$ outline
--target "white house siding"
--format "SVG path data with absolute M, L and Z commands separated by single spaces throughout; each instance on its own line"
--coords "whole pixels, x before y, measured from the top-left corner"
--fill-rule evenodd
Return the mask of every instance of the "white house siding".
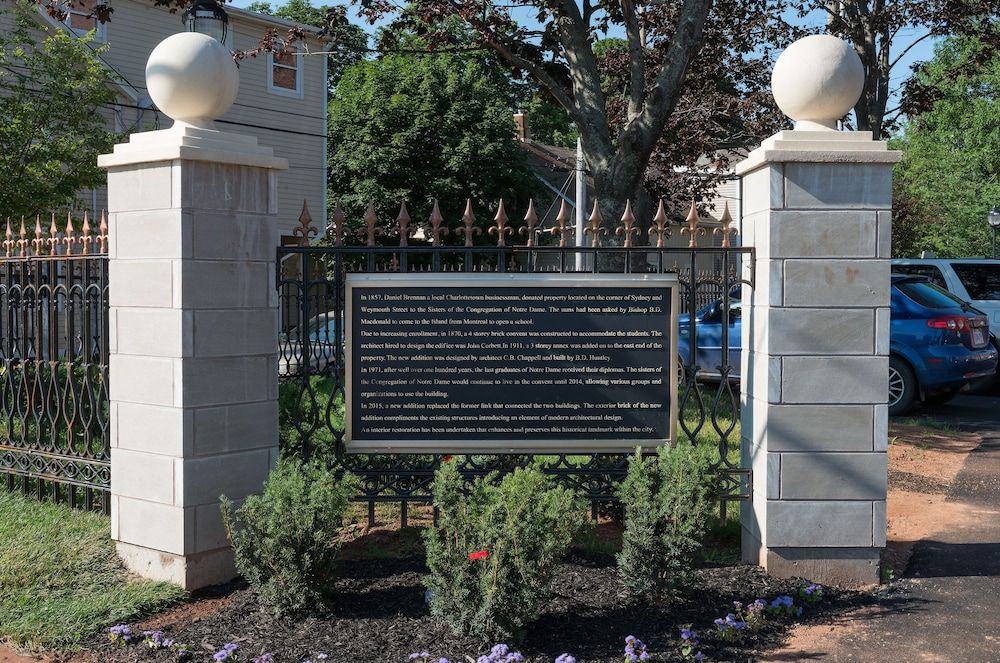
M 261 144 L 272 147 L 276 155 L 289 159 L 290 169 L 278 175 L 278 204 L 282 235 L 291 235 L 305 199 L 308 203 L 315 225 L 325 227 L 326 176 L 325 171 L 325 111 L 326 105 L 325 56 L 300 56 L 303 69 L 302 97 L 297 98 L 271 93 L 267 90 L 267 56 L 254 57 L 240 62 L 240 91 L 233 108 L 218 121 L 220 129 L 256 136 Z M 104 28 L 109 49 L 101 55 L 108 67 L 120 76 L 118 117 L 125 129 L 137 124 L 142 130 L 168 127 L 172 122 L 154 109 L 142 110 L 132 106 L 150 106 L 145 84 L 145 64 L 152 49 L 165 38 L 183 29 L 180 16 L 154 6 L 149 0 L 115 0 L 112 21 Z M 286 30 L 283 23 L 234 9 L 229 12 L 233 49 L 249 50 L 257 46 L 267 27 L 277 27 L 280 35 Z M 96 198 L 98 210 L 106 206 L 106 192 L 102 189 L 96 192 L 82 191 L 79 197 L 81 205 L 89 208 Z M 323 51 L 320 40 L 310 39 L 309 50 Z M 113 126 L 116 110 L 107 108 L 103 112 Z M 0 30 L 10 26 L 10 16 L 0 17 Z M 49 25 L 50 19 L 39 14 L 40 27 Z
M 726 203 L 728 202 L 730 213 L 734 221 L 734 227 L 739 227 L 739 221 L 741 217 L 740 194 L 740 181 L 736 176 L 721 182 L 708 202 L 715 207 L 710 207 L 709 214 L 714 220 L 718 220 L 722 214 Z M 731 239 L 732 244 L 739 244 L 739 236 L 735 235 Z

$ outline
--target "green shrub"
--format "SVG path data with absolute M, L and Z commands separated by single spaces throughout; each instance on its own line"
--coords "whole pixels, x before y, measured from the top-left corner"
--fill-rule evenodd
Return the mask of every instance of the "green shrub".
M 432 615 L 448 623 L 457 634 L 473 634 L 489 642 L 511 641 L 523 637 L 524 625 L 536 619 L 557 565 L 567 552 L 573 537 L 585 520 L 585 504 L 568 489 L 556 486 L 537 469 L 517 469 L 497 483 L 495 473 L 474 482 L 467 497 L 463 493 L 464 482 L 454 462 L 446 462 L 437 473 L 433 486 L 434 501 L 440 512 L 439 526 L 424 532 L 427 561 L 431 574 L 427 579 Z M 486 557 L 470 560 L 470 554 L 486 550 Z
M 338 548 L 335 539 L 342 527 L 342 520 L 350 499 L 356 492 L 359 482 L 351 475 L 338 480 L 326 469 L 317 464 L 304 464 L 296 460 L 282 459 L 267 479 L 262 496 L 249 496 L 241 507 L 234 509 L 231 501 L 223 497 L 222 508 L 225 525 L 234 550 L 237 569 L 256 591 L 262 604 L 277 614 L 284 614 L 321 604 L 334 578 L 334 565 Z
M 623 584 L 633 593 L 648 598 L 668 596 L 687 581 L 701 548 L 710 511 L 710 504 L 704 480 L 707 470 L 704 456 L 697 453 L 690 444 L 662 447 L 655 457 L 643 456 L 639 451 L 630 459 L 628 474 L 619 491 L 625 514 L 625 526 L 622 549 L 617 558 L 618 568 Z

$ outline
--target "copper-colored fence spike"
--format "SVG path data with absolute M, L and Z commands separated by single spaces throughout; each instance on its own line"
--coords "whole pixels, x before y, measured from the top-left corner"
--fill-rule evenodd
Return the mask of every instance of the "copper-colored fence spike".
M 398 227 L 399 239 L 399 244 L 402 248 L 408 246 L 408 241 L 412 233 L 410 226 L 412 220 L 409 213 L 404 199 L 401 203 L 400 209 L 396 219 Z
M 472 210 L 471 199 L 467 199 L 466 207 L 462 217 L 464 227 L 458 229 L 456 232 L 462 232 L 465 236 L 465 241 L 464 245 L 467 247 L 472 247 L 473 243 L 472 239 L 473 235 L 477 235 L 481 234 L 481 229 L 474 227 L 475 217 Z
M 370 199 L 363 219 L 365 227 L 358 231 L 358 237 L 366 240 L 366 246 L 371 247 L 375 246 L 375 237 L 383 232 L 381 228 L 377 227 L 377 218 L 374 200 Z
M 665 211 L 662 197 L 659 201 L 657 211 L 653 219 L 654 226 L 651 226 L 648 230 L 648 236 L 651 241 L 654 234 L 656 237 L 656 247 L 661 248 L 665 245 L 665 241 L 670 235 L 670 230 L 668 224 L 668 218 Z
M 312 225 L 312 219 L 308 207 L 307 200 L 304 199 L 302 209 L 298 219 L 298 226 L 293 229 L 293 236 L 298 237 L 298 242 L 299 246 L 309 246 L 311 238 L 318 234 L 316 227 Z
M 596 248 L 600 246 L 600 237 L 607 234 L 607 229 L 602 227 L 603 221 L 603 217 L 600 209 L 599 200 L 596 196 L 594 202 L 591 214 L 588 220 L 589 226 L 585 230 L 586 233 L 591 235 L 591 246 Z
M 440 246 L 441 243 L 440 238 L 442 234 L 446 235 L 450 230 L 446 227 L 441 227 L 444 220 L 439 208 L 438 200 L 435 197 L 432 210 L 429 218 L 429 222 L 431 226 L 432 242 L 432 246 Z
M 102 210 L 98 229 L 99 233 L 97 237 L 99 253 L 103 254 L 107 253 L 108 231 L 108 225 L 105 210 Z
M 619 227 L 615 230 L 615 234 L 624 237 L 623 245 L 626 249 L 634 246 L 633 237 L 640 233 L 640 229 L 635 227 L 636 220 L 631 208 L 630 201 L 626 199 L 626 205 L 621 220 L 623 225 Z
M 538 217 L 534 206 L 533 199 L 529 199 L 529 206 L 524 218 L 526 225 L 519 230 L 520 234 L 526 235 L 527 246 L 532 247 L 536 245 L 536 236 L 543 230 L 538 227 Z
M 505 237 L 515 231 L 508 225 L 509 221 L 506 213 L 503 199 L 501 198 L 499 201 L 498 209 L 494 218 L 494 225 L 488 229 L 489 234 L 497 236 L 497 246 L 502 247 L 506 246 Z
M 346 230 L 345 226 L 346 222 L 346 218 L 339 200 L 335 204 L 334 212 L 327 233 L 327 238 L 333 241 L 334 246 L 342 246 Z
M 688 233 L 690 236 L 688 248 L 697 248 L 697 236 L 705 234 L 705 229 L 698 226 L 700 219 L 695 201 L 693 199 L 686 219 L 687 226 L 681 228 L 681 233 Z
M 5 252 L 5 257 L 12 257 L 14 252 L 15 243 L 10 218 L 7 218 L 5 237 L 3 244 Z
M 399 271 L 400 263 L 398 259 L 397 254 L 393 253 L 390 263 L 390 271 L 396 272 Z
M 65 235 L 61 242 L 65 246 L 67 255 L 73 255 L 74 251 L 74 247 L 77 242 L 71 214 L 68 214 L 67 222 L 65 231 Z
M 737 234 L 737 229 L 731 227 L 733 219 L 729 210 L 728 202 L 726 200 L 723 213 L 720 218 L 721 227 L 714 229 L 713 234 L 717 235 L 722 234 L 721 248 L 730 248 L 730 235 Z
M 22 215 L 17 243 L 18 245 L 18 253 L 22 256 L 28 255 L 28 248 L 30 245 L 28 238 L 26 227 L 25 219 Z
M 91 235 L 91 228 L 87 212 L 85 210 L 82 228 L 82 235 L 79 241 L 81 246 L 81 255 L 88 255 L 90 252 L 92 240 Z
M 40 216 L 36 214 L 36 222 L 34 230 L 34 238 L 32 241 L 33 250 L 35 255 L 44 255 L 44 251 L 45 241 L 40 223 Z
M 570 216 L 565 198 L 561 199 L 559 211 L 556 218 L 557 225 L 550 230 L 550 232 L 559 234 L 559 247 L 564 248 L 567 246 L 567 235 L 575 230 L 569 223 Z
M 48 249 L 49 255 L 58 255 L 58 249 L 59 240 L 58 235 L 58 230 L 55 219 L 55 213 L 51 213 L 51 220 L 49 230 L 49 235 L 46 241 Z

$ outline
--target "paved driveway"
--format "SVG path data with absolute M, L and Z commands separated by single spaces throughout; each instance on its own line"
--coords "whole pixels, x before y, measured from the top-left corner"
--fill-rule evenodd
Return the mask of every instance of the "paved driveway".
M 881 663 L 931 661 L 982 663 L 1000 662 L 1000 395 L 960 396 L 949 405 L 922 413 L 983 435 L 983 445 L 971 452 L 948 493 L 946 501 L 954 507 L 942 532 L 930 539 L 918 542 L 904 577 L 888 587 L 876 605 L 837 618 L 827 627 L 811 629 L 813 636 L 793 637 L 792 647 L 762 658 L 766 661 L 876 662 Z

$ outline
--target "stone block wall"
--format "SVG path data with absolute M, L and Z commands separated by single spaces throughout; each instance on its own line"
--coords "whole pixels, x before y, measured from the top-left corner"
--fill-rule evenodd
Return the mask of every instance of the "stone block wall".
M 897 156 L 867 134 L 851 132 L 783 132 L 770 139 L 737 168 L 744 178 L 743 243 L 755 247 L 755 264 L 745 264 L 746 276 L 755 278 L 755 287 L 744 291 L 742 418 L 742 452 L 744 463 L 753 469 L 753 500 L 742 507 L 743 557 L 775 574 L 856 585 L 878 582 L 878 556 L 885 543 L 886 458 L 888 369 L 889 241 L 891 230 L 891 170 Z

